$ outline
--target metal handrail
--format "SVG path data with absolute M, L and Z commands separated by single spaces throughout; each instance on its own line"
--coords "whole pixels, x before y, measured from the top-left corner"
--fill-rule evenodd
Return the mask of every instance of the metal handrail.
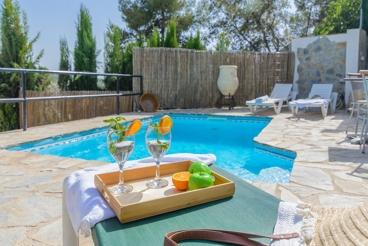
M 22 98 L 0 98 L 0 103 L 15 103 L 19 102 L 23 103 L 23 130 L 26 131 L 27 127 L 27 102 L 30 101 L 56 100 L 64 100 L 75 99 L 88 98 L 111 97 L 116 96 L 117 110 L 117 114 L 120 115 L 120 107 L 119 100 L 121 96 L 128 96 L 143 95 L 143 76 L 141 75 L 120 74 L 104 73 L 83 72 L 69 71 L 50 70 L 28 69 L 2 68 L 0 68 L 0 72 L 4 72 L 21 73 L 22 87 Z M 116 94 L 96 94 L 84 95 L 62 96 L 40 97 L 34 97 L 26 98 L 26 73 L 39 73 L 56 74 L 75 75 L 98 76 L 118 77 L 139 78 L 140 80 L 140 92 L 134 93 L 120 93 L 119 84 L 118 82 L 117 85 Z

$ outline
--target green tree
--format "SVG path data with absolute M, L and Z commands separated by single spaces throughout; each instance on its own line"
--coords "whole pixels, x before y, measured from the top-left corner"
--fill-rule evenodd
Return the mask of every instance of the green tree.
M 136 43 L 135 43 L 137 47 L 148 47 L 149 41 L 144 34 L 140 35 L 137 35 Z
M 81 4 L 80 11 L 78 17 L 76 28 L 77 32 L 77 38 L 74 50 L 74 71 L 97 72 L 97 58 L 100 51 L 96 49 L 96 40 L 93 35 L 92 28 L 92 20 L 91 16 L 89 12 L 83 4 Z M 97 77 L 93 76 L 76 76 L 70 84 L 70 89 L 75 90 L 97 90 Z
M 0 107 L 0 132 L 16 129 L 20 128 L 19 127 L 19 121 L 18 114 L 15 108 L 17 104 L 13 104 L 7 103 L 5 104 L 1 104 Z
M 165 41 L 164 43 L 164 47 L 178 48 L 179 47 L 178 45 L 176 33 L 176 25 L 175 21 L 170 21 L 166 31 Z
M 196 35 L 196 37 L 193 37 L 191 34 L 189 39 L 186 48 L 187 46 L 187 49 L 204 50 L 205 50 L 205 48 L 203 44 L 201 42 L 200 30 L 198 28 Z
M 32 90 L 43 91 L 48 89 L 51 84 L 51 76 L 50 74 L 40 73 L 37 73 L 33 74 L 27 74 L 27 85 L 28 83 L 32 85 Z M 48 70 L 48 68 L 39 65 L 38 67 L 31 67 L 33 68 L 41 70 Z
M 196 18 L 202 29 L 209 29 L 208 35 L 213 41 L 217 40 L 218 36 L 221 32 L 225 32 L 230 38 L 230 44 L 233 50 L 265 51 L 272 52 L 283 50 L 286 45 L 290 42 L 291 38 L 288 32 L 289 14 L 287 10 L 289 4 L 289 0 L 271 0 L 245 1 L 223 0 L 203 0 L 198 2 L 199 4 L 198 8 L 202 10 L 202 14 Z
M 194 42 L 195 44 L 194 39 L 194 38 L 191 33 L 190 36 L 186 45 L 186 48 L 189 49 L 195 49 L 194 46 Z
M 361 0 L 337 0 L 333 2 L 330 2 L 328 6 L 327 15 L 317 27 L 314 31 L 315 35 L 323 35 L 341 33 L 346 33 L 347 29 L 358 28 L 359 26 L 360 18 Z
M 8 0 L 4 0 L 1 9 L 1 24 L 0 67 L 10 68 L 45 69 L 45 68 L 37 66 L 43 54 L 43 49 L 34 59 L 33 54 L 33 45 L 38 39 L 40 36 L 40 32 L 31 40 L 28 39 L 29 27 L 27 21 L 27 17 L 25 12 L 21 10 L 17 1 Z M 21 84 L 21 76 L 17 73 L 0 73 L 0 98 L 18 98 Z M 19 107 L 17 102 L 13 104 L 0 104 L 0 131 L 5 131 L 19 128 Z M 27 74 L 26 79 L 26 88 L 22 89 L 35 90 L 44 90 L 50 83 L 50 76 L 43 74 Z
M 123 69 L 123 73 L 126 74 L 133 74 L 133 48 L 138 46 L 136 42 L 131 42 L 127 44 L 126 44 L 123 49 L 124 49 L 124 57 L 123 62 L 124 64 Z
M 161 47 L 160 34 L 158 30 L 156 29 L 158 28 L 154 28 L 153 31 L 153 32 L 150 38 L 150 47 Z
M 67 41 L 65 37 L 61 38 L 60 39 L 60 53 L 59 70 L 64 71 L 70 71 L 71 69 L 70 52 L 69 50 Z M 58 85 L 61 91 L 62 90 L 68 90 L 69 84 L 71 80 L 71 76 L 66 74 L 60 74 L 58 77 Z
M 113 24 L 109 23 L 108 29 L 105 35 L 105 44 L 104 48 L 105 50 L 104 55 L 105 73 L 116 73 L 120 74 L 123 73 L 124 57 L 124 53 L 122 49 L 122 33 L 120 28 Z M 116 85 L 117 77 L 111 77 L 109 76 L 104 78 L 105 88 L 109 90 L 116 90 Z
M 157 28 L 159 30 L 161 37 L 161 42 L 164 42 L 165 38 L 166 28 L 168 25 L 170 20 L 174 20 L 178 23 L 177 30 L 178 37 L 180 37 L 181 33 L 189 29 L 193 22 L 193 14 L 190 8 L 186 4 L 186 0 L 119 0 L 119 8 L 122 13 L 122 18 L 132 32 L 134 36 L 143 34 L 148 38 L 153 32 L 153 28 Z
M 313 35 L 315 29 L 322 21 L 326 17 L 328 6 L 328 4 L 335 0 L 294 0 L 294 4 L 296 9 L 295 13 L 291 15 L 290 20 L 290 25 L 291 35 L 294 37 L 305 37 Z
M 219 36 L 218 42 L 217 42 L 216 46 L 216 50 L 219 51 L 229 51 L 230 47 L 230 39 L 226 37 L 224 32 L 222 32 Z

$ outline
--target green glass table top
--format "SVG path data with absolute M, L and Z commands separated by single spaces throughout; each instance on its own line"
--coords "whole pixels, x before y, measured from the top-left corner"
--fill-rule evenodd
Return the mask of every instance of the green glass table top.
M 123 224 L 115 217 L 101 222 L 95 225 L 92 229 L 92 234 L 95 245 L 99 246 L 122 245 L 134 246 L 151 245 L 163 245 L 164 236 L 167 232 L 184 229 L 202 228 L 232 230 L 267 235 L 272 235 L 277 218 L 279 199 L 244 181 L 212 164 L 211 169 L 217 173 L 233 181 L 236 187 L 234 196 L 227 198 L 191 207 L 139 220 Z M 213 245 L 213 243 L 201 241 L 202 243 L 191 241 L 187 241 L 179 244 L 182 245 Z M 268 243 L 269 239 L 262 239 L 263 242 Z

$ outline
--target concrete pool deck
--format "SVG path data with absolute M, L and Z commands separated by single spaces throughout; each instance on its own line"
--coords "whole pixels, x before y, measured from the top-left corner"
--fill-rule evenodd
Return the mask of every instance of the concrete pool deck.
M 339 110 L 323 119 L 320 111 L 304 113 L 300 112 L 296 118 L 284 107 L 281 114 L 275 115 L 272 109 L 256 114 L 260 116 L 269 116 L 273 118 L 269 125 L 254 139 L 258 142 L 279 148 L 295 151 L 297 155 L 289 183 L 277 184 L 253 182 L 254 185 L 283 200 L 293 202 L 299 200 L 316 205 L 333 206 L 352 206 L 368 201 L 368 153 L 362 154 L 358 145 L 352 145 L 346 137 L 345 130 L 349 115 L 345 110 Z M 4 147 L 24 142 L 32 141 L 44 138 L 106 126 L 102 121 L 113 116 L 106 116 L 91 119 L 75 121 L 30 128 L 25 131 L 19 130 L 0 133 L 0 245 L 62 245 L 61 199 L 63 179 L 72 172 L 87 167 L 98 166 L 106 163 L 102 162 L 51 156 L 43 156 L 32 153 L 5 150 Z M 229 115 L 251 115 L 248 108 L 239 107 L 230 111 L 226 109 L 172 110 L 149 113 L 138 112 L 134 113 L 126 113 L 122 115 L 128 120 L 166 113 L 183 113 Z M 80 237 L 80 245 L 93 245 L 91 237 L 87 238 Z

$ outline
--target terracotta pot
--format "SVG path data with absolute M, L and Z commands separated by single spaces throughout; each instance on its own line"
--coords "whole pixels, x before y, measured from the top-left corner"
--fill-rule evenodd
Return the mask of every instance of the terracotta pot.
M 221 93 L 225 96 L 233 96 L 236 91 L 238 87 L 239 83 L 237 76 L 237 66 L 229 65 L 224 65 L 219 67 L 220 68 L 220 72 L 219 77 L 217 81 L 217 85 Z

